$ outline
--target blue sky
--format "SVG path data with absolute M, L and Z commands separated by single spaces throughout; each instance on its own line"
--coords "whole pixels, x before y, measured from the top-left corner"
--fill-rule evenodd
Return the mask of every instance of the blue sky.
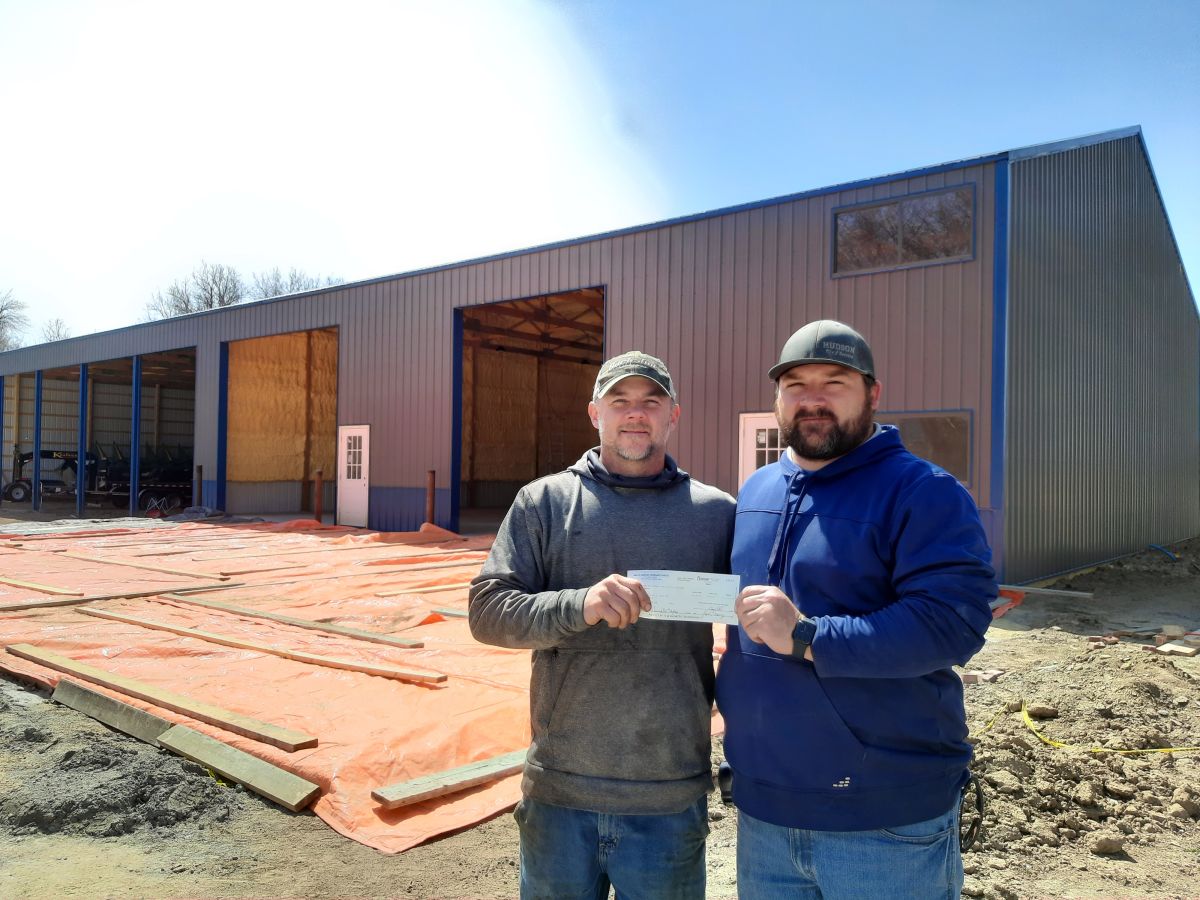
M 967 157 L 1140 124 L 1194 290 L 1200 266 L 1200 5 L 1190 0 L 1058 2 L 730 2 L 627 0 L 496 0 L 492 2 L 237 2 L 175 3 L 0 0 L 0 162 L 0 286 L 29 304 L 33 343 L 43 321 L 58 316 L 78 335 L 138 321 L 150 296 L 204 260 L 236 266 L 244 275 L 278 265 L 355 281 Z

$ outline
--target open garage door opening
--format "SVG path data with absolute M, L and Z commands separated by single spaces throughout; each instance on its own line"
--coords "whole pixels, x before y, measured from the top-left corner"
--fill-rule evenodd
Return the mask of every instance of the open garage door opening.
M 533 479 L 565 469 L 598 441 L 585 410 L 604 354 L 604 289 L 591 288 L 462 310 L 462 429 L 459 524 L 460 531 L 493 530 L 522 486 Z
M 333 513 L 336 499 L 338 328 L 326 328 L 230 342 L 228 348 L 225 511 L 244 514 L 276 514 L 313 513 L 317 504 L 316 485 L 320 474 L 321 487 L 320 506 L 325 513 Z
M 5 378 L 3 437 L 0 448 L 4 500 L 37 503 L 49 510 L 92 515 L 103 509 L 170 515 L 193 502 L 196 349 L 186 348 L 170 351 L 42 371 L 39 398 L 36 372 Z

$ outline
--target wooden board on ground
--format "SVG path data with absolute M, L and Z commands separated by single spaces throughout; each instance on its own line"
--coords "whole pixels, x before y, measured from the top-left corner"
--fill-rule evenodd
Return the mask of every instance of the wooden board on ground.
M 393 666 L 364 663 L 293 650 L 208 632 L 101 610 L 78 609 L 79 613 L 146 628 L 165 631 L 182 636 L 194 638 L 238 649 L 246 649 L 266 653 L 299 662 L 390 678 L 411 683 L 434 684 L 445 682 L 448 676 L 437 672 L 401 669 Z
M 16 587 L 29 589 L 37 592 L 60 596 L 80 597 L 86 592 L 77 590 L 64 588 L 32 582 L 24 581 L 0 575 L 0 584 L 5 584 Z
M 370 795 L 385 809 L 393 809 L 463 790 L 498 779 L 523 770 L 527 751 L 522 750 L 475 762 L 449 770 L 377 789 Z
M 151 590 L 131 591 L 102 595 L 94 595 L 46 600 L 21 601 L 16 603 L 0 606 L 0 613 L 61 606 L 86 604 L 99 601 L 148 597 L 171 592 L 179 593 L 197 591 L 206 591 L 212 589 L 214 585 L 206 584 L 188 585 L 171 587 L 167 586 Z M 245 583 L 228 583 L 220 587 L 232 589 L 244 587 Z
M 130 678 L 103 670 L 27 643 L 19 643 L 5 647 L 9 653 L 55 670 L 74 675 L 82 679 L 146 701 L 232 732 L 291 751 L 316 746 L 317 738 L 228 710 Z
M 219 581 L 227 580 L 228 576 L 217 573 L 208 573 L 157 566 L 120 559 L 116 559 L 88 554 L 77 553 L 69 551 L 62 551 L 61 556 L 72 559 L 103 564 L 121 566 L 162 573 L 198 578 L 204 578 Z
M 464 582 L 450 585 L 438 585 L 430 587 L 414 588 L 410 588 L 399 590 L 391 590 L 376 592 L 375 596 L 380 597 L 390 597 L 406 595 L 419 595 L 431 593 L 445 592 L 453 590 L 466 589 L 471 586 L 471 582 Z
M 59 682 L 52 696 L 53 700 L 87 715 L 117 730 L 151 744 L 156 744 L 158 737 L 173 726 L 171 722 L 104 694 L 94 691 L 64 677 Z
M 212 770 L 293 811 L 300 811 L 310 804 L 320 791 L 319 786 L 290 772 L 188 727 L 176 725 L 157 738 L 159 745 Z
M 1019 591 L 1028 594 L 1035 595 L 1058 596 L 1092 599 L 1094 598 L 1094 594 L 1090 592 L 1085 592 L 1057 589 L 1039 588 L 1026 586 L 1012 585 L 1002 585 L 998 588 L 1005 590 Z
M 370 642 L 393 646 L 404 649 L 413 649 L 425 647 L 423 641 L 364 631 L 344 626 L 298 618 L 279 613 L 275 613 L 204 599 L 168 593 L 162 596 L 167 599 L 240 615 L 274 621 L 306 629 L 330 633 Z

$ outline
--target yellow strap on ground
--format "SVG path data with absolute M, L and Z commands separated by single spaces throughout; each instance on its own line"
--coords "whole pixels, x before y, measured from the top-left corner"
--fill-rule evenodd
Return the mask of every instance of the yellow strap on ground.
M 1022 718 L 1029 729 L 1044 743 L 1055 748 L 1084 749 L 1088 752 L 1099 753 L 1113 753 L 1125 755 L 1155 753 L 1200 752 L 1200 747 L 1159 748 L 1143 749 L 1117 749 L 1102 747 L 1083 748 L 1050 739 L 1043 734 L 1034 723 L 1028 712 L 1026 705 L 1022 703 L 1021 710 Z

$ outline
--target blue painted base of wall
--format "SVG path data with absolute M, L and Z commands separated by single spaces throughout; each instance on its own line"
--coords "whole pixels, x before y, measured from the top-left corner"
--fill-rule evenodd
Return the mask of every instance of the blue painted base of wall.
M 425 487 L 371 487 L 369 491 L 368 528 L 381 531 L 416 531 L 424 521 L 425 507 Z M 456 524 L 451 521 L 451 489 L 443 488 L 435 492 L 435 525 L 453 530 Z M 201 497 L 202 505 L 216 508 L 218 494 L 216 481 L 207 479 L 202 482 Z
M 425 487 L 371 487 L 369 491 L 368 528 L 381 531 L 417 531 L 425 519 Z M 435 491 L 435 525 L 452 530 L 451 513 L 451 492 L 449 488 L 442 488 Z
M 201 505 L 212 508 L 217 508 L 217 484 L 216 480 L 208 479 L 204 479 L 201 485 L 201 497 L 200 501 Z

